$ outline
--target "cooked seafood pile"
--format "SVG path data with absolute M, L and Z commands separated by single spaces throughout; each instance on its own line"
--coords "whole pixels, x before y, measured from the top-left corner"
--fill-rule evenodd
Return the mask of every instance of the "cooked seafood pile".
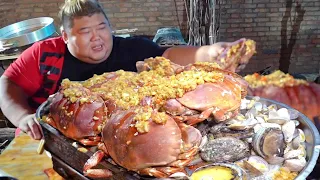
M 234 162 L 230 166 L 236 169 L 240 167 L 244 171 L 243 176 L 248 179 L 294 179 L 298 174 L 306 165 L 306 157 L 305 136 L 303 131 L 297 127 L 300 122 L 296 120 L 298 117 L 298 111 L 278 107 L 274 104 L 267 105 L 259 102 L 260 97 L 255 97 L 251 100 L 243 99 L 241 105 L 241 113 L 227 121 L 217 124 L 210 125 L 208 122 L 204 122 L 198 126 L 204 136 L 200 146 L 200 153 L 198 159 L 200 161 L 219 163 Z
M 246 177 L 253 178 L 264 176 L 274 178 L 294 177 L 306 164 L 303 132 L 296 127 L 298 123 L 292 113 L 285 109 L 278 109 L 274 105 L 266 106 L 255 99 L 251 101 L 244 99 L 247 94 L 247 84 L 242 77 L 232 72 L 223 69 L 231 69 L 222 62 L 231 62 L 245 63 L 255 50 L 254 42 L 250 40 L 245 40 L 231 46 L 220 56 L 216 63 L 199 62 L 185 66 L 179 66 L 162 57 L 151 58 L 137 64 L 138 73 L 133 72 L 117 71 L 95 76 L 83 82 L 72 82 L 68 80 L 63 80 L 61 90 L 49 98 L 50 106 L 50 112 L 44 120 L 66 136 L 86 146 L 98 146 L 99 150 L 84 164 L 83 173 L 89 177 L 112 177 L 112 172 L 107 169 L 93 169 L 103 158 L 108 158 L 118 165 L 126 169 L 142 175 L 158 177 L 187 178 L 195 179 L 200 176 L 211 174 L 223 174 L 227 177 L 241 179 Z M 236 66 L 232 66 L 231 70 L 236 70 Z
M 106 153 L 119 165 L 133 171 L 143 174 L 159 177 L 166 177 L 176 172 L 183 171 L 183 167 L 189 164 L 193 156 L 198 153 L 201 136 L 200 131 L 191 126 L 210 118 L 218 122 L 234 117 L 238 114 L 241 101 L 246 95 L 246 84 L 240 75 L 217 68 L 217 64 L 197 63 L 184 67 L 178 67 L 162 57 L 146 59 L 139 69 L 146 69 L 139 73 L 119 71 L 96 76 L 82 83 L 77 82 L 63 81 L 61 90 L 52 97 L 49 116 L 46 121 L 58 129 L 66 136 L 74 139 L 86 145 L 93 145 L 102 144 L 104 151 L 98 151 L 94 157 L 103 157 Z M 84 173 L 90 176 L 96 176 L 97 172 L 90 168 L 95 165 L 88 163 L 84 168 Z M 102 131 L 102 140 L 99 138 Z M 106 172 L 106 176 L 111 173 Z
M 305 81 L 305 80 L 296 79 L 290 75 L 277 70 L 272 73 L 268 75 L 262 75 L 256 74 L 248 75 L 244 77 L 249 84 L 248 91 L 248 95 L 264 97 L 270 99 L 281 102 L 290 106 L 298 110 L 307 116 L 312 120 L 319 119 L 320 117 L 320 85 L 315 83 Z

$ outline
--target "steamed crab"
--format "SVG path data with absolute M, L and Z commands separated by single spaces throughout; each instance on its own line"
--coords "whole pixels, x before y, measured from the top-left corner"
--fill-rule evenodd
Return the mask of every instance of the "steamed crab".
M 101 150 L 96 152 L 87 162 L 84 167 L 84 174 L 91 177 L 109 177 L 112 173 L 108 170 L 92 169 L 105 155 L 109 155 L 115 163 L 127 169 L 143 174 L 158 177 L 167 177 L 175 172 L 182 171 L 183 167 L 188 165 L 194 155 L 198 153 L 201 136 L 200 131 L 191 126 L 207 119 L 213 119 L 219 122 L 236 116 L 239 110 L 241 100 L 246 94 L 246 85 L 241 77 L 231 72 L 222 70 L 214 63 L 197 63 L 183 67 L 172 63 L 166 59 L 158 57 L 148 59 L 137 64 L 138 73 L 119 71 L 96 76 L 82 83 L 76 83 L 65 80 L 60 91 L 52 97 L 50 112 L 47 121 L 59 130 L 66 136 L 82 142 L 87 145 L 99 144 Z M 237 54 L 239 52 L 248 54 L 243 49 L 249 50 L 245 42 L 241 42 L 241 46 L 231 49 L 232 53 Z M 251 54 L 252 49 L 249 48 Z

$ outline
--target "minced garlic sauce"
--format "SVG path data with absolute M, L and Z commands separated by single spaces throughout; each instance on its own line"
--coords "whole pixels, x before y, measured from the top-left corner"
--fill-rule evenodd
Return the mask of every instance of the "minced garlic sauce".
M 257 88 L 257 87 L 273 85 L 280 87 L 291 86 L 289 87 L 294 86 L 302 84 L 308 84 L 307 81 L 298 79 L 294 79 L 294 77 L 289 74 L 286 74 L 279 70 L 278 70 L 268 75 L 261 75 L 257 73 L 253 73 L 255 74 L 245 76 L 244 79 L 248 82 L 250 87 L 253 88 Z
M 169 75 L 165 74 L 172 68 L 169 60 L 162 57 L 155 57 L 160 59 L 159 63 L 155 65 L 152 61 L 144 61 L 147 63 L 152 62 L 148 65 L 152 66 L 151 70 L 138 73 L 128 72 L 121 70 L 110 73 L 105 73 L 101 75 L 96 75 L 93 77 L 82 83 L 76 82 L 72 82 L 66 79 L 62 83 L 62 87 L 64 89 L 64 96 L 69 98 L 72 102 L 86 94 L 76 88 L 69 88 L 82 86 L 88 89 L 95 94 L 99 94 L 104 100 L 113 100 L 119 108 L 127 109 L 138 106 L 146 97 L 152 98 L 151 105 L 152 107 L 157 110 L 169 99 L 182 97 L 186 92 L 194 90 L 197 86 L 208 82 L 213 83 L 219 81 L 224 82 L 225 71 L 215 70 L 218 65 L 211 63 L 194 63 L 198 67 L 187 71 L 183 71 L 177 74 Z M 135 118 L 137 121 L 136 126 L 139 132 L 148 132 L 147 124 L 151 116 L 153 116 L 153 121 L 157 123 L 165 123 L 165 113 L 153 113 L 153 108 L 138 107 L 136 111 L 137 114 Z M 117 77 L 115 80 L 108 80 L 111 78 Z M 102 85 L 95 87 L 95 85 L 99 83 Z M 208 67 L 212 69 L 212 71 L 208 71 Z

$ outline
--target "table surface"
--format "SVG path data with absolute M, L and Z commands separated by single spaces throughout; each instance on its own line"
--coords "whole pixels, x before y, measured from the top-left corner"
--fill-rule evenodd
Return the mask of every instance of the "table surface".
M 0 54 L 0 61 L 14 60 L 18 58 L 20 54 L 10 55 L 8 55 Z
M 13 140 L 3 152 L 0 156 L 0 169 L 6 173 L 20 180 L 48 180 L 46 179 L 53 180 L 59 180 L 64 179 L 52 169 L 52 161 L 49 157 L 44 151 L 41 155 L 37 153 L 38 146 L 40 141 L 34 140 L 24 133 L 19 133 L 21 134 L 14 138 Z

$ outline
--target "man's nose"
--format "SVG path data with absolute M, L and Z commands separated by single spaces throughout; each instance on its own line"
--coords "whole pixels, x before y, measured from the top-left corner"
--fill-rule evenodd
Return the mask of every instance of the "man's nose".
M 100 38 L 99 34 L 97 30 L 93 30 L 92 33 L 91 41 L 95 41 L 100 39 Z

